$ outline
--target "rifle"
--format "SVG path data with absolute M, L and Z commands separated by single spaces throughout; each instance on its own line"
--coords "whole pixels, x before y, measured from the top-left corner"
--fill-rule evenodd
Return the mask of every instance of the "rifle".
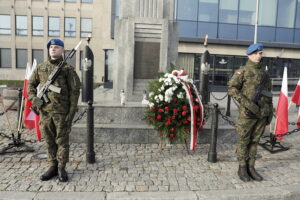
M 258 104 L 258 102 L 262 95 L 263 95 L 262 92 L 265 85 L 268 79 L 268 74 L 266 70 L 265 73 L 264 73 L 260 83 L 256 90 L 254 95 L 252 99 L 252 102 L 256 104 L 257 106 Z
M 68 55 L 57 65 L 49 76 L 46 82 L 43 86 L 37 93 L 37 97 L 47 103 L 50 101 L 48 98 L 46 93 L 50 90 L 54 92 L 59 93 L 61 92 L 61 88 L 57 87 L 53 85 L 52 84 L 58 75 L 61 70 L 61 69 L 65 64 L 67 60 L 67 59 L 71 59 L 76 52 L 80 45 L 82 41 L 80 41 L 76 46 L 76 47 L 72 49 Z M 32 105 L 30 109 L 36 114 L 39 115 L 39 111 L 37 110 L 36 106 Z

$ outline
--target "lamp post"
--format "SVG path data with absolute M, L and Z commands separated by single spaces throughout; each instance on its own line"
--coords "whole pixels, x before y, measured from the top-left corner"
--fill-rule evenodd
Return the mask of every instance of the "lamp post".
M 256 10 L 255 23 L 254 38 L 254 44 L 257 43 L 257 35 L 258 21 L 259 6 L 259 0 L 256 0 Z

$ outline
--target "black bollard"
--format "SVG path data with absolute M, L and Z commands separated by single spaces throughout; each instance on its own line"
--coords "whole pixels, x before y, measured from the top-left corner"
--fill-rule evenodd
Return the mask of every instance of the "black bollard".
M 88 101 L 87 116 L 87 146 L 86 161 L 89 163 L 95 163 L 95 159 L 94 144 L 94 110 L 93 103 L 92 101 Z
M 228 94 L 227 103 L 227 105 L 226 116 L 230 116 L 231 114 L 230 110 L 231 106 L 231 98 Z
M 211 132 L 210 149 L 208 155 L 208 162 L 213 162 L 213 163 L 217 162 L 217 154 L 216 150 L 217 140 L 218 120 L 218 104 L 216 103 L 214 104 L 213 105 L 212 119 L 211 128 Z
M 17 120 L 19 123 L 20 117 L 20 115 L 22 108 L 21 109 L 22 104 L 21 106 L 22 102 L 22 89 L 20 88 L 18 88 L 18 113 Z M 19 124 L 18 122 L 17 124 L 17 128 L 19 128 Z

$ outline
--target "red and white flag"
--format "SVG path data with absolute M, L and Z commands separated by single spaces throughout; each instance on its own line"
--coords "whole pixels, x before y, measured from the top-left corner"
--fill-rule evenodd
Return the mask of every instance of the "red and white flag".
M 282 134 L 288 132 L 288 91 L 287 72 L 287 67 L 284 67 L 284 71 L 283 76 L 281 90 L 278 102 L 278 107 L 277 105 L 276 113 L 277 119 L 276 119 L 274 135 Z M 282 140 L 284 138 L 282 137 L 277 137 L 278 140 Z
M 31 105 L 32 107 L 32 103 L 28 98 L 28 80 L 29 80 L 32 73 L 35 69 L 37 64 L 35 58 L 32 66 L 32 68 L 28 62 L 27 64 L 25 76 L 23 91 L 23 95 L 26 100 L 25 102 L 24 115 L 24 123 L 29 130 L 36 129 L 36 133 L 38 141 L 41 141 L 41 133 L 39 127 L 39 120 L 40 120 L 39 116 L 34 113 L 34 112 L 30 110 Z
M 297 127 L 300 128 L 300 78 L 299 80 L 296 87 L 292 97 L 291 101 L 297 105 L 298 105 L 298 116 L 297 123 L 298 123 Z

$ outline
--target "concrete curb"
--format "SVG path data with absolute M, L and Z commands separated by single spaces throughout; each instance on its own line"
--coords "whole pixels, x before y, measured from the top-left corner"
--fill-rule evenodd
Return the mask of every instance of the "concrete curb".
M 260 188 L 251 189 L 235 190 L 224 190 L 202 191 L 187 191 L 165 192 L 114 192 L 110 193 L 100 192 L 0 192 L 0 200 L 30 200 L 63 200 L 61 199 L 70 200 L 82 200 L 86 199 L 91 200 L 156 200 L 234 200 L 294 200 L 300 200 L 300 184 L 296 184 L 294 185 L 290 185 L 278 187 Z

